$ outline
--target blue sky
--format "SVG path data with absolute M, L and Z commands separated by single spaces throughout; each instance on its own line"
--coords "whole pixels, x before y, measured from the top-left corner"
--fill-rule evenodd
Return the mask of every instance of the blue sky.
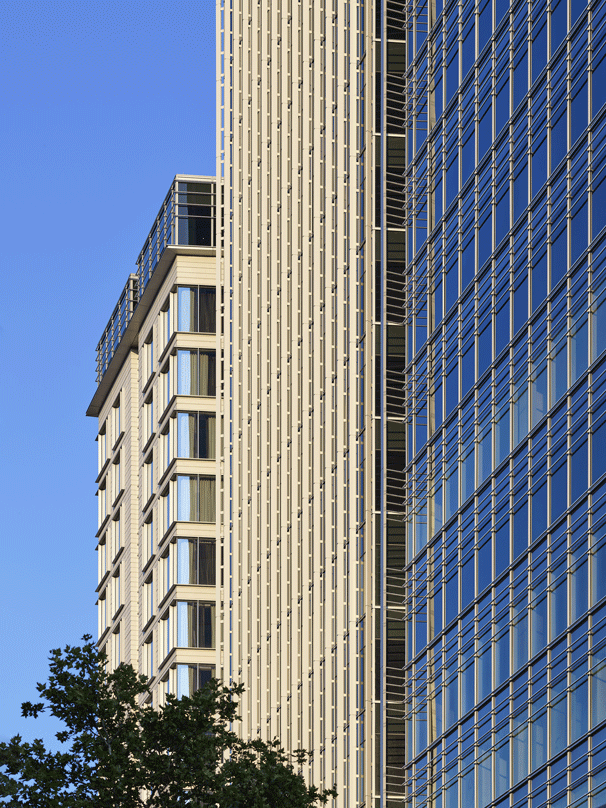
M 215 4 L 209 0 L 148 0 L 144 2 L 0 0 L 0 213 L 2 294 L 0 298 L 0 665 L 0 741 L 19 733 L 28 740 L 39 737 L 50 739 L 58 727 L 45 718 L 21 720 L 20 702 L 36 698 L 35 683 L 47 679 L 49 649 L 78 641 L 86 631 L 96 636 L 96 498 L 96 423 L 84 415 L 95 388 L 95 347 L 175 173 L 215 174 Z

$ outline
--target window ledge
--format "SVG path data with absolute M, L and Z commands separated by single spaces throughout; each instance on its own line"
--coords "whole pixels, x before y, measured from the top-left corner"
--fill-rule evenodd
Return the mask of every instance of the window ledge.
M 116 554 L 113 559 L 110 567 L 114 567 L 119 560 L 120 560 L 122 555 L 124 551 L 124 546 L 121 546 Z
M 166 479 L 168 479 L 172 473 L 177 460 L 177 458 L 173 458 L 166 469 L 161 476 L 158 482 L 158 489 L 162 488 Z
M 141 390 L 141 397 L 145 396 L 152 383 L 155 378 L 155 371 L 152 371 L 147 380 L 143 386 Z
M 144 635 L 147 631 L 154 621 L 156 616 L 154 613 L 148 620 L 145 624 L 142 629 L 142 634 Z M 147 639 L 146 637 L 143 641 L 143 643 L 146 643 Z
M 158 676 L 164 667 L 172 667 L 175 663 L 176 647 L 173 646 L 169 652 L 165 656 L 158 666 Z
M 145 454 L 152 443 L 157 433 L 153 430 L 148 439 L 144 445 L 142 449 L 142 454 L 145 455 Z
M 172 414 L 177 396 L 176 395 L 172 395 L 163 411 L 160 416 L 158 420 L 158 432 L 161 433 L 164 427 L 167 420 Z
M 178 332 L 174 331 L 171 335 L 169 340 L 161 353 L 158 359 L 158 365 L 160 366 L 163 362 L 166 356 L 169 355 L 175 342 L 176 338 Z
M 149 497 L 147 501 L 145 503 L 142 508 L 142 514 L 144 515 L 146 511 L 154 500 L 155 496 L 155 493 L 152 493 Z
M 118 494 L 114 500 L 112 504 L 111 509 L 114 510 L 121 499 L 124 493 L 125 489 L 121 488 Z
M 108 624 L 99 637 L 96 644 L 98 646 L 102 645 L 104 641 L 110 630 L 110 626 Z
M 112 454 L 113 454 L 120 443 L 125 433 L 123 429 L 119 435 L 112 447 Z
M 111 624 L 117 622 L 121 615 L 124 609 L 124 604 L 121 604 L 114 614 L 111 620 Z
M 108 457 L 103 464 L 95 481 L 97 485 L 101 479 L 106 471 L 110 463 L 111 459 L 112 458 Z
M 108 568 L 100 580 L 98 585 L 95 591 L 100 592 L 110 575 L 110 571 Z
M 98 538 L 101 534 L 107 525 L 110 519 L 111 514 L 108 513 L 104 518 L 101 524 L 98 529 L 97 533 L 95 534 L 95 538 Z
M 167 603 L 174 595 L 176 588 L 176 584 L 173 584 L 165 595 L 160 602 L 157 609 L 158 615 Z
M 146 575 L 147 571 L 152 565 L 155 559 L 155 554 L 152 554 L 143 567 L 141 571 L 142 576 Z
M 177 523 L 173 521 L 165 532 L 160 539 L 158 543 L 158 551 L 160 548 L 173 533 Z

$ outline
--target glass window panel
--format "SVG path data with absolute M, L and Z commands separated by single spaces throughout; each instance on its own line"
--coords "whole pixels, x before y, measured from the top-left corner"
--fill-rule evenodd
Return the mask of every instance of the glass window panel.
M 178 304 L 178 326 L 176 330 L 186 332 L 198 332 L 197 301 L 197 287 L 179 287 L 177 292 Z

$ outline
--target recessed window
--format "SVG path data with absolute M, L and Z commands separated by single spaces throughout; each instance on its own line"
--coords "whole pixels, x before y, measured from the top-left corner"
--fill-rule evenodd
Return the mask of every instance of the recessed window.
M 177 355 L 178 376 L 177 391 L 179 395 L 195 395 L 211 397 L 216 396 L 216 351 L 188 350 L 178 350 Z
M 178 331 L 202 333 L 216 333 L 216 288 L 210 287 L 194 286 L 196 287 L 179 287 L 177 292 L 178 308 Z
M 206 413 L 181 413 L 177 414 L 177 456 L 187 458 L 215 459 L 216 451 L 216 415 Z
M 116 400 L 112 409 L 112 445 L 115 445 L 121 433 L 121 414 L 120 395 Z
M 121 507 L 116 513 L 111 523 L 111 528 L 110 532 L 111 538 L 111 555 L 112 561 L 116 557 L 121 547 Z
M 216 517 L 216 481 L 214 477 L 206 477 L 195 475 L 177 475 L 177 521 L 214 522 Z
M 215 667 L 210 665 L 192 664 L 179 664 L 177 667 L 177 698 L 189 697 L 207 683 L 210 679 L 215 677 Z
M 111 648 L 112 653 L 112 657 L 111 662 L 114 668 L 118 667 L 121 662 L 121 638 L 120 625 L 118 625 L 112 635 Z
M 153 513 L 143 525 L 144 547 L 147 554 L 146 560 L 150 558 L 154 552 L 154 530 Z
M 153 372 L 154 370 L 154 353 L 153 328 L 143 346 L 142 357 L 142 383 L 145 384 Z
M 111 580 L 112 611 L 114 616 L 122 604 L 121 599 L 120 572 L 120 568 L 118 567 Z
M 97 438 L 98 446 L 98 472 L 100 473 L 107 459 L 107 437 L 106 433 L 107 429 L 107 422 L 104 423 L 100 430 Z
M 191 584 L 209 586 L 214 586 L 216 582 L 216 543 L 214 539 L 196 538 L 177 538 L 177 584 Z
M 215 648 L 215 604 L 201 601 L 177 601 L 177 647 L 204 648 Z

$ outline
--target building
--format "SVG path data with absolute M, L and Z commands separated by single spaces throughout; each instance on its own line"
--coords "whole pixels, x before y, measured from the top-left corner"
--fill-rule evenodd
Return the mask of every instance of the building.
M 498 0 L 272 3 L 220 3 L 219 177 L 225 193 L 226 421 L 224 672 L 245 683 L 244 730 L 315 750 L 309 774 L 314 783 L 338 784 L 338 806 L 602 806 L 606 740 L 604 538 L 606 477 L 604 272 L 606 73 L 603 0 Z
M 137 261 L 137 271 L 130 276 L 97 347 L 97 390 L 86 413 L 99 419 L 98 534 L 99 583 L 98 587 L 99 647 L 105 649 L 112 668 L 124 660 L 151 678 L 154 703 L 162 703 L 165 693 L 188 694 L 216 672 L 217 644 L 217 478 L 218 474 L 217 439 L 217 356 L 221 350 L 221 334 L 217 326 L 216 185 L 214 178 L 176 175 Z
M 296 4 L 289 1 L 219 3 L 218 175 L 224 256 L 214 254 L 215 226 L 166 239 L 141 260 L 100 344 L 100 383 L 88 413 L 100 416 L 100 547 L 115 545 L 101 567 L 101 639 L 113 662 L 127 658 L 154 675 L 155 692 L 189 692 L 215 664 L 219 676 L 244 683 L 242 732 L 315 752 L 306 774 L 318 786 L 338 785 L 338 808 L 543 808 L 606 806 L 606 189 L 606 0 L 397 0 Z M 225 304 L 216 306 L 225 337 L 176 326 L 180 286 L 206 294 L 221 285 Z M 175 455 L 179 415 L 212 417 L 220 414 L 217 459 Z M 165 215 L 216 218 L 212 180 L 177 177 Z M 215 536 L 220 545 L 213 583 L 179 579 L 181 545 L 191 552 Z M 215 350 L 219 400 L 180 392 L 180 378 L 198 378 L 190 363 Z M 206 626 L 217 650 L 188 647 L 199 625 Z M 210 521 L 192 519 L 212 498 L 212 478 L 218 503 Z M 156 357 L 150 371 L 148 341 L 153 329 Z M 157 599 L 147 607 L 151 579 Z

